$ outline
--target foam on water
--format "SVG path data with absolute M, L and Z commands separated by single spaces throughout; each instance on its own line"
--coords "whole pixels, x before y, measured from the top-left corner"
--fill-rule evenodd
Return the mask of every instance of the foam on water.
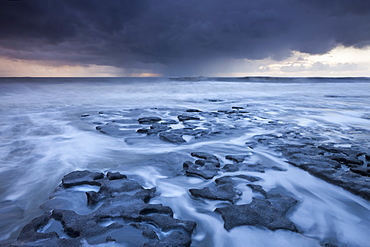
M 27 81 L 23 79 L 3 79 L 0 83 L 0 166 L 0 246 L 13 242 L 22 227 L 41 212 L 38 208 L 49 196 L 65 174 L 75 170 L 118 171 L 135 179 L 146 188 L 156 187 L 161 196 L 153 199 L 152 203 L 161 203 L 171 207 L 178 218 L 198 221 L 198 225 L 193 235 L 193 246 L 318 246 L 327 242 L 338 241 L 341 246 L 366 246 L 370 227 L 370 203 L 338 187 L 329 184 L 285 163 L 277 154 L 268 149 L 251 150 L 245 143 L 255 135 L 271 133 L 279 136 L 276 129 L 264 129 L 256 125 L 235 135 L 199 141 L 188 137 L 188 144 L 178 145 L 164 142 L 156 138 L 144 139 L 134 134 L 120 138 L 111 137 L 97 132 L 94 127 L 80 119 L 81 114 L 103 111 L 117 112 L 135 108 L 146 109 L 157 107 L 200 109 L 206 111 L 229 109 L 236 105 L 252 105 L 251 110 L 259 113 L 260 118 L 239 124 L 246 127 L 255 122 L 265 124 L 275 119 L 293 123 L 290 128 L 308 127 L 314 130 L 325 129 L 323 136 L 342 145 L 349 145 L 342 139 L 353 140 L 360 139 L 369 140 L 369 136 L 339 134 L 336 128 L 352 130 L 357 127 L 370 129 L 370 120 L 362 117 L 370 113 L 370 105 L 367 97 L 355 97 L 370 91 L 370 83 L 326 83 L 299 82 L 295 83 L 226 81 L 170 81 L 166 79 L 120 79 L 111 80 L 72 79 L 68 80 L 47 79 Z M 250 154 L 250 160 L 271 163 L 288 170 L 284 172 L 270 170 L 265 173 L 247 172 L 228 173 L 228 175 L 243 175 L 257 176 L 261 178 L 256 184 L 262 185 L 265 190 L 283 191 L 300 201 L 289 216 L 303 234 L 282 230 L 272 231 L 257 227 L 243 226 L 234 228 L 230 231 L 224 230 L 222 216 L 212 211 L 226 202 L 194 200 L 187 190 L 193 188 L 202 188 L 214 182 L 221 174 L 209 181 L 198 178 L 180 176 L 183 162 L 191 158 L 190 151 L 199 150 L 215 154 L 222 162 L 227 162 L 224 157 L 229 154 Z M 247 186 L 237 185 L 244 195 L 237 204 L 249 203 L 254 194 Z M 219 123 L 232 126 L 236 123 L 226 119 L 218 119 Z M 84 246 L 96 246 L 100 245 L 85 242 Z M 327 97 L 327 95 L 337 95 L 345 97 Z M 103 246 L 116 246 L 111 243 Z M 81 193 L 87 189 L 81 187 Z M 181 124 L 174 128 L 182 128 Z M 132 116 L 136 119 L 142 116 Z

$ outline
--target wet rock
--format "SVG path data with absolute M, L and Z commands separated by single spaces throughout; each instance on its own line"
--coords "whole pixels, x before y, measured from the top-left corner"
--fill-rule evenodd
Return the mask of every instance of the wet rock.
M 253 192 L 255 192 L 259 193 L 265 197 L 266 198 L 268 197 L 268 193 L 264 190 L 263 189 L 261 185 L 249 184 L 246 185 L 251 188 Z
M 121 131 L 117 126 L 114 126 L 110 124 L 108 124 L 101 126 L 97 126 L 96 129 L 97 130 L 104 134 L 105 134 L 117 137 L 122 137 L 122 136 L 126 135 L 126 133 L 125 131 Z
M 225 159 L 231 160 L 237 163 L 242 163 L 245 159 L 246 158 L 251 155 L 228 155 L 224 157 L 227 158 Z
M 214 155 L 203 152 L 193 152 L 192 151 L 191 156 L 196 157 L 202 159 L 195 162 L 196 164 L 204 166 L 206 164 L 212 164 L 216 167 L 219 168 L 220 166 L 220 162 L 216 156 Z
M 149 131 L 149 129 L 139 129 L 135 132 L 140 133 L 147 134 Z
M 190 176 L 202 177 L 202 178 L 206 179 L 210 179 L 217 175 L 219 171 L 219 168 L 216 167 L 212 164 L 206 164 L 203 166 L 199 165 L 189 161 L 185 162 L 184 162 L 183 166 L 185 173 L 185 175 Z
M 247 176 L 249 175 L 240 174 L 242 175 L 238 175 L 234 176 L 236 177 L 247 180 L 251 182 L 255 182 L 261 180 L 260 178 L 252 176 Z
M 141 230 L 142 230 L 142 235 L 150 239 L 154 239 L 159 240 L 159 239 L 156 233 L 152 228 L 147 225 L 146 225 L 139 223 L 133 223 L 129 224 L 131 225 Z
M 250 164 L 244 163 L 242 167 L 243 170 L 245 171 L 249 171 L 256 172 L 265 173 L 266 168 L 267 169 L 270 169 L 270 167 L 259 163 L 254 164 Z
M 216 156 L 208 153 L 202 152 L 193 152 L 192 151 L 191 156 L 203 159 L 216 160 L 218 160 Z
M 342 147 L 338 148 L 332 144 L 328 144 L 317 146 L 310 144 L 303 147 L 295 147 L 291 145 L 285 145 L 280 147 L 280 150 L 287 159 L 289 163 L 302 169 L 307 171 L 311 174 L 328 182 L 341 187 L 351 192 L 368 200 L 370 200 L 370 180 L 366 168 L 363 167 L 363 161 L 358 158 L 365 153 L 356 147 L 351 147 L 351 149 Z
M 254 198 L 250 204 L 236 205 L 232 205 L 221 208 L 216 208 L 216 212 L 220 213 L 224 221 L 224 229 L 229 230 L 237 226 L 248 225 L 265 227 L 271 230 L 283 229 L 296 232 L 298 231 L 295 225 L 285 216 L 288 210 L 298 202 L 290 197 L 286 197 L 279 194 L 275 194 L 273 195 L 268 195 L 267 198 Z
M 110 180 L 122 179 L 127 178 L 127 176 L 122 174 L 118 172 L 108 172 L 107 174 L 107 178 Z
M 39 229 L 48 223 L 51 213 L 46 211 L 43 215 L 38 217 L 34 219 L 28 224 L 23 228 L 18 238 L 19 243 L 20 242 L 26 242 L 24 241 L 30 242 L 34 242 L 39 241 L 45 239 L 54 238 L 58 238 L 57 232 L 43 233 L 38 232 L 38 228 Z
M 203 112 L 201 110 L 197 109 L 187 109 L 186 112 Z
M 105 228 L 97 223 L 98 219 L 99 221 L 99 217 L 93 217 L 89 215 L 77 215 L 74 211 L 66 210 L 57 210 L 53 210 L 51 217 L 52 218 L 62 223 L 64 231 L 68 234 L 67 235 L 73 238 L 80 237 L 89 237 L 103 234 L 112 229 L 121 228 L 122 225 L 115 223 L 111 224 Z
M 202 177 L 206 179 L 210 179 L 217 175 L 220 170 L 220 166 L 221 166 L 220 162 L 216 156 L 203 152 L 193 152 L 190 154 L 194 157 L 201 158 L 193 162 L 188 161 L 183 164 L 184 171 L 187 176 L 198 176 Z
M 325 243 L 325 245 L 323 246 L 328 247 L 339 247 L 337 245 L 329 243 Z
M 170 130 L 172 128 L 166 125 L 168 124 L 156 123 L 154 124 L 150 127 L 149 133 L 148 131 L 149 134 L 158 133 L 164 131 Z
M 349 169 L 353 172 L 361 175 L 370 177 L 370 167 L 357 167 L 355 168 L 351 168 Z
M 186 143 L 186 140 L 182 138 L 182 135 L 171 131 L 169 132 L 163 132 L 159 133 L 159 136 L 162 140 L 177 144 Z
M 173 218 L 172 215 L 170 216 L 165 215 L 161 214 L 152 214 L 150 215 L 140 216 L 140 220 L 142 220 L 146 222 L 152 223 L 157 226 L 162 230 L 166 232 L 170 230 L 173 230 L 179 228 L 190 234 L 191 234 L 196 226 L 196 222 L 192 221 L 188 221 L 180 220 Z
M 239 198 L 239 197 L 242 193 L 238 190 L 234 188 L 234 184 L 233 181 L 229 178 L 224 178 L 226 179 L 216 180 L 216 186 L 213 186 L 205 187 L 201 189 L 190 189 L 189 192 L 195 197 L 199 197 L 207 199 L 216 200 L 223 200 L 228 201 L 232 203 L 235 203 Z
M 95 244 L 104 244 L 110 242 L 115 242 L 121 246 L 133 241 L 138 246 L 191 246 L 191 234 L 196 226 L 196 222 L 177 219 L 173 218 L 173 212 L 171 208 L 160 204 L 148 204 L 149 200 L 156 196 L 155 188 L 145 189 L 138 183 L 117 172 L 108 172 L 106 176 L 101 173 L 95 173 L 87 171 L 76 171 L 65 176 L 58 192 L 68 186 L 68 191 L 82 184 L 89 184 L 93 181 L 99 181 L 99 184 L 93 184 L 100 187 L 98 192 L 91 191 L 87 193 L 86 207 L 88 207 L 89 194 L 93 201 L 97 208 L 89 213 L 85 214 L 79 214 L 67 208 L 61 209 L 47 210 L 44 215 L 36 218 L 24 227 L 16 243 L 12 246 L 81 246 L 84 241 L 91 242 Z M 48 233 L 49 224 L 61 224 L 61 230 L 67 238 L 53 231 Z M 100 223 L 108 220 L 112 222 L 108 225 Z M 172 232 L 165 236 L 164 232 Z M 158 234 L 165 237 L 158 238 Z M 49 206 L 54 204 L 49 202 Z
M 223 171 L 228 172 L 234 172 L 239 171 L 239 167 L 238 164 L 225 164 L 222 169 Z
M 370 179 L 366 176 L 362 176 L 362 174 L 354 173 L 339 169 L 324 167 L 316 163 L 312 164 L 289 162 L 291 164 L 309 172 L 311 174 L 328 182 L 341 187 L 355 194 L 364 198 L 365 199 L 370 200 Z
M 141 124 L 151 124 L 161 121 L 162 119 L 158 117 L 152 116 L 148 117 L 143 117 L 138 119 L 138 122 Z
M 363 165 L 363 161 L 358 159 L 357 157 L 345 157 L 343 156 L 335 155 L 330 158 L 342 164 L 346 164 L 344 165 L 351 167 L 355 166 L 359 166 Z
M 191 242 L 191 238 L 186 234 L 182 232 L 178 231 L 174 232 L 171 232 L 169 236 L 161 240 L 154 241 L 148 242 L 141 246 L 146 247 L 168 247 L 173 246 L 186 247 L 190 246 Z
M 196 116 L 186 115 L 180 115 L 176 118 L 180 119 L 178 120 L 182 122 L 184 121 L 193 120 L 200 120 L 200 118 Z
M 95 185 L 100 186 L 102 182 L 98 181 L 103 178 L 104 174 L 103 173 L 95 172 L 90 172 L 86 170 L 84 171 L 74 171 L 63 177 L 62 181 L 62 185 L 66 188 L 85 184 L 86 185 Z

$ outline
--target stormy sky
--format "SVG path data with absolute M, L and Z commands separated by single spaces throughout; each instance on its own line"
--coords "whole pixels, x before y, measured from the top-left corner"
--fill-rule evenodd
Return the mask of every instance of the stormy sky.
M 205 67 L 210 70 L 222 70 L 222 65 L 232 61 L 247 61 L 251 63 L 265 59 L 273 61 L 283 61 L 292 57 L 296 54 L 306 54 L 313 56 L 327 53 L 336 47 L 364 49 L 370 46 L 370 0 L 177 0 L 12 0 L 0 0 L 0 57 L 7 60 L 38 61 L 55 66 L 67 65 L 72 66 L 98 66 L 129 70 L 141 70 L 166 75 L 189 75 L 200 74 Z

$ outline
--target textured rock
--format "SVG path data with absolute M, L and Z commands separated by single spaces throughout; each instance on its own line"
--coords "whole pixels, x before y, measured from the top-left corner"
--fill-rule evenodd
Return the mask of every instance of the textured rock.
M 171 129 L 171 127 L 167 126 L 169 125 L 158 123 L 154 123 L 156 124 L 153 124 L 150 128 L 147 133 L 150 134 L 156 134 L 161 132 L 166 131 Z
M 183 121 L 182 122 L 184 121 L 193 120 L 200 120 L 200 118 L 196 116 L 187 115 L 183 114 L 185 115 L 179 115 L 178 117 L 179 121 Z
M 217 175 L 220 170 L 220 166 L 221 166 L 220 162 L 216 156 L 208 153 L 202 152 L 192 152 L 191 155 L 198 158 L 194 163 L 189 161 L 185 162 L 183 165 L 184 170 L 186 175 L 189 176 L 198 176 L 202 177 L 206 179 L 210 179 Z
M 138 119 L 138 122 L 141 124 L 152 124 L 158 122 L 162 120 L 161 118 L 157 117 L 149 116 L 151 117 L 143 117 Z
M 245 158 L 249 156 L 250 155 L 229 155 L 225 156 L 225 158 L 233 161 L 237 163 L 242 163 L 245 159 Z
M 216 167 L 212 164 L 207 164 L 202 166 L 194 163 L 192 162 L 184 162 L 183 167 L 186 175 L 189 176 L 199 176 L 205 179 L 210 179 L 217 175 L 219 171 L 219 168 Z
M 367 176 L 370 177 L 370 167 L 356 167 L 354 168 L 350 168 L 351 171 L 355 173 L 359 174 L 363 176 Z
M 159 135 L 160 139 L 162 139 L 162 140 L 177 144 L 186 143 L 186 140 L 182 138 L 182 135 L 180 134 L 175 133 L 171 132 L 161 132 Z
M 218 184 L 215 186 L 206 187 L 201 189 L 190 189 L 189 192 L 195 197 L 199 197 L 207 199 L 216 200 L 223 200 L 228 201 L 232 203 L 234 203 L 238 200 L 241 193 L 239 190 L 235 189 L 233 184 L 230 180 L 229 182 L 225 183 Z
M 271 230 L 284 229 L 292 231 L 298 231 L 295 225 L 285 216 L 288 210 L 298 202 L 294 198 L 283 196 L 279 194 L 270 194 L 263 190 L 261 186 L 255 185 L 251 185 L 252 189 L 261 193 L 264 198 L 254 198 L 250 204 L 236 205 L 232 205 L 221 208 L 216 208 L 216 212 L 220 213 L 224 221 L 224 225 L 225 229 L 229 230 L 237 226 L 247 225 L 258 226 L 262 226 L 271 229 Z
M 203 112 L 201 110 L 197 109 L 187 109 L 186 112 Z
M 101 126 L 97 126 L 96 129 L 97 130 L 104 134 L 105 134 L 117 137 L 121 137 L 125 135 L 126 134 L 125 131 L 121 131 L 118 127 L 110 124 L 108 124 Z
M 100 186 L 101 184 L 102 183 L 98 180 L 103 178 L 104 174 L 103 173 L 95 172 L 91 172 L 84 170 L 86 171 L 75 171 L 63 177 L 62 181 L 62 185 L 67 188 L 68 187 L 86 184 L 87 185 L 95 185 Z
M 363 167 L 363 161 L 358 158 L 365 153 L 364 152 L 355 148 L 350 149 L 346 148 L 340 148 L 336 147 L 332 144 L 325 144 L 317 147 L 313 145 L 309 145 L 305 147 L 298 148 L 287 145 L 279 147 L 280 149 L 287 158 L 289 163 L 307 171 L 311 174 L 335 185 L 337 185 L 347 190 L 368 200 L 370 200 L 370 179 L 368 173 L 368 168 Z M 347 169 L 343 169 L 342 166 L 347 167 Z
M 108 172 L 107 175 L 106 175 L 109 180 L 113 180 L 127 178 L 127 176 L 119 173 L 120 172 Z
M 99 192 L 92 191 L 86 192 L 86 207 L 98 205 L 96 209 L 86 214 L 79 214 L 72 210 L 66 209 L 53 209 L 50 214 L 48 209 L 44 215 L 36 218 L 23 228 L 16 242 L 11 246 L 82 246 L 84 241 L 100 244 L 112 242 L 122 245 L 126 243 L 133 243 L 137 246 L 191 246 L 191 234 L 196 226 L 196 222 L 177 219 L 173 218 L 173 212 L 171 208 L 160 204 L 148 204 L 149 200 L 155 196 L 155 188 L 145 189 L 138 183 L 117 172 L 108 172 L 107 175 L 86 171 L 75 171 L 65 176 L 61 185 L 55 192 L 60 193 L 66 188 L 70 191 L 74 186 L 87 185 L 99 186 Z M 58 201 L 53 202 L 57 195 L 53 195 L 45 208 L 59 205 Z M 59 233 L 47 229 L 55 229 L 57 224 L 62 225 Z M 109 224 L 100 224 L 108 220 Z M 171 232 L 166 235 L 160 232 Z M 158 234 L 164 235 L 159 239 Z

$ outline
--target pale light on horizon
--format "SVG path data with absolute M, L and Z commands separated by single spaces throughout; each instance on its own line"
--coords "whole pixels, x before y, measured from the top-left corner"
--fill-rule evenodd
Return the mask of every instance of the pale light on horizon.
M 319 55 L 313 55 L 296 51 L 293 51 L 292 55 L 286 59 L 281 61 L 276 61 L 269 58 L 258 60 L 234 59 L 214 61 L 204 65 L 199 75 L 200 76 L 240 77 L 247 76 L 266 76 L 289 77 L 366 77 L 370 77 L 370 46 L 365 49 L 361 49 L 339 46 L 325 54 Z M 66 65 L 61 62 L 55 63 L 49 63 L 45 61 L 9 59 L 4 57 L 0 57 L 0 77 L 159 77 L 164 75 L 156 71 L 148 69 L 128 69 L 111 66 L 107 66 L 91 64 L 87 66 L 71 64 Z

